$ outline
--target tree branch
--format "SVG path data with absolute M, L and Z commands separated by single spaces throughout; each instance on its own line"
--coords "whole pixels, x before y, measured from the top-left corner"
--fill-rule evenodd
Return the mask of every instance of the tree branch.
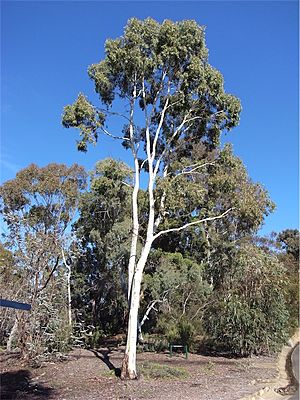
M 173 141 L 186 122 L 187 114 L 181 123 L 174 132 L 170 139 L 167 142 L 164 149 L 158 159 L 155 166 L 154 171 L 154 180 L 156 177 L 157 173 L 159 169 L 160 163 L 167 152 L 168 148 L 167 146 Z
M 167 99 L 162 110 L 160 119 L 155 135 L 153 143 L 152 152 L 152 161 L 155 159 L 156 149 L 157 142 L 159 137 L 159 135 L 164 119 L 165 115 L 169 102 L 169 97 L 167 97 Z M 167 93 L 169 96 L 170 90 L 170 85 L 168 85 L 168 89 Z
M 140 327 L 140 329 L 148 318 L 149 320 L 148 316 L 151 310 L 154 309 L 156 303 L 163 302 L 163 300 L 158 299 L 153 301 L 148 306 L 142 320 L 141 319 Z
M 161 221 L 163 214 L 165 206 L 166 194 L 165 190 L 162 194 L 160 201 L 160 206 L 158 211 L 158 215 L 154 223 L 154 231 L 155 233 Z M 164 171 L 163 174 L 164 179 L 168 174 L 167 175 L 168 165 L 165 165 Z
M 37 293 L 41 292 L 44 288 L 45 289 L 49 282 L 51 278 L 58 266 L 59 262 L 59 256 L 57 256 L 56 261 L 53 268 L 52 269 L 45 283 L 42 287 L 37 290 Z
M 230 208 L 220 215 L 214 217 L 210 217 L 204 218 L 200 220 L 194 221 L 186 224 L 180 227 L 167 229 L 159 232 L 153 237 L 153 241 L 155 240 L 162 235 L 168 233 L 173 232 L 177 232 L 185 229 L 191 226 L 199 224 L 207 221 L 211 221 L 222 218 L 232 210 L 232 208 Z
M 104 128 L 102 126 L 101 129 L 105 135 L 110 137 L 114 139 L 129 141 L 130 141 L 130 139 L 125 137 L 117 136 L 112 134 Z
M 200 168 L 204 167 L 208 165 L 215 165 L 215 162 L 208 162 L 197 166 L 193 168 L 193 165 L 185 167 L 183 170 L 173 177 L 173 179 L 177 178 L 179 176 L 186 174 L 199 173 L 196 171 Z M 192 168 L 192 169 L 189 170 L 188 168 Z M 170 174 L 171 173 L 167 174 L 170 175 Z M 196 165 L 198 164 L 193 164 Z
M 135 146 L 134 139 L 134 109 L 136 97 L 136 76 L 135 79 L 133 91 L 133 96 L 130 102 L 130 124 L 129 128 L 131 148 L 134 160 L 134 185 L 132 195 L 132 232 L 131 241 L 130 256 L 128 266 L 128 302 L 130 305 L 133 280 L 136 267 L 137 241 L 138 241 L 139 229 L 138 202 L 138 196 L 140 184 L 140 171 L 138 159 L 137 154 L 137 150 Z

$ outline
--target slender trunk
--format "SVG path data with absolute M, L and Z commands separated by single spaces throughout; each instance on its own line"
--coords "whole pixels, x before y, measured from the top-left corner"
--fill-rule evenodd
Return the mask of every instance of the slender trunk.
M 138 311 L 139 307 L 139 296 L 141 281 L 141 277 L 135 274 L 132 284 L 132 290 L 131 292 L 130 307 L 128 325 L 127 339 L 125 352 L 123 361 L 122 365 L 121 378 L 124 379 L 137 379 L 136 362 L 136 354 L 137 332 Z
M 71 328 L 72 324 L 72 310 L 71 287 L 71 266 L 69 265 L 67 276 L 68 294 L 68 319 L 69 325 Z
M 6 347 L 7 351 L 12 351 L 12 346 L 13 342 L 15 339 L 17 335 L 18 329 L 18 319 L 16 315 L 15 319 L 14 324 L 11 331 L 7 342 L 7 346 Z
M 62 250 L 62 255 L 64 264 L 67 269 L 67 282 L 68 300 L 68 323 L 71 328 L 72 325 L 72 307 L 71 288 L 71 265 L 70 265 L 67 263 L 63 249 Z
M 130 304 L 130 297 L 132 289 L 131 287 L 133 280 L 135 267 L 136 263 L 136 259 L 137 245 L 139 228 L 138 213 L 138 203 L 139 181 L 139 167 L 138 160 L 135 155 L 135 176 L 134 187 L 132 197 L 132 217 L 133 221 L 132 236 L 131 244 L 130 257 L 128 267 L 128 301 Z
M 131 296 L 133 279 L 136 265 L 136 257 L 138 236 L 139 230 L 138 207 L 138 196 L 140 181 L 139 183 L 140 175 L 140 169 L 137 154 L 138 150 L 135 145 L 134 134 L 134 113 L 135 103 L 137 94 L 136 75 L 135 77 L 132 96 L 130 103 L 130 117 L 129 132 L 131 148 L 132 153 L 134 161 L 134 187 L 132 195 L 132 219 L 133 223 L 132 228 L 132 234 L 130 254 L 129 262 L 128 267 L 128 303 L 130 307 L 130 300 Z

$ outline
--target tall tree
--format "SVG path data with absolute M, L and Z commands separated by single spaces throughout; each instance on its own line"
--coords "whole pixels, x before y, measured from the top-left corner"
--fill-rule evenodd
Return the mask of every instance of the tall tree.
M 127 311 L 126 302 L 127 292 L 126 269 L 129 257 L 130 233 L 131 228 L 130 213 L 130 201 L 132 189 L 132 171 L 125 163 L 111 159 L 106 159 L 97 163 L 91 174 L 91 181 L 90 190 L 81 196 L 79 208 L 79 218 L 74 227 L 81 244 L 81 254 L 76 263 L 73 278 L 73 303 L 78 312 L 78 320 L 84 324 L 93 325 L 96 331 L 100 330 L 106 334 L 114 334 L 125 328 L 124 324 Z
M 134 168 L 134 183 L 132 193 L 132 233 L 128 266 L 128 290 L 129 316 L 126 348 L 122 368 L 122 378 L 136 378 L 136 350 L 138 314 L 141 284 L 144 268 L 153 244 L 159 238 L 171 232 L 177 232 L 202 223 L 223 218 L 230 214 L 231 206 L 222 211 L 216 202 L 208 214 L 203 204 L 206 190 L 194 179 L 196 175 L 208 173 L 214 161 L 213 150 L 219 146 L 221 131 L 234 128 L 239 123 L 240 103 L 236 97 L 225 93 L 222 74 L 208 63 L 208 51 L 205 44 L 204 28 L 199 26 L 195 21 L 174 22 L 167 20 L 160 24 L 150 18 L 143 21 L 135 19 L 129 20 L 123 36 L 114 40 L 107 40 L 105 47 L 106 54 L 105 59 L 89 67 L 89 77 L 95 82 L 95 89 L 99 96 L 104 108 L 94 106 L 84 95 L 80 93 L 74 104 L 65 107 L 63 121 L 64 127 L 74 127 L 80 130 L 81 138 L 77 145 L 79 150 L 86 151 L 88 143 L 96 143 L 100 133 L 121 141 L 123 146 L 131 151 Z M 143 171 L 148 174 L 147 202 L 147 213 L 141 215 L 139 200 L 140 182 Z M 124 119 L 123 136 L 109 130 L 109 123 L 112 117 L 117 115 Z M 192 163 L 189 157 L 189 149 L 200 144 L 203 148 L 202 156 Z M 121 98 L 125 109 L 111 109 L 114 101 L 119 105 Z M 177 203 L 186 205 L 186 215 L 181 215 Z M 137 249 L 138 237 L 142 235 L 142 250 Z M 141 218 L 146 219 L 146 228 L 141 230 Z M 167 197 L 177 191 L 176 199 Z

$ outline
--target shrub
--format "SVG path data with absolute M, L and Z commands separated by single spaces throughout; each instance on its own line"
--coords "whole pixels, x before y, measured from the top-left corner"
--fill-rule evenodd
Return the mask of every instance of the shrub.
M 284 271 L 276 258 L 253 246 L 247 245 L 240 249 L 231 271 L 221 289 L 214 291 L 211 304 L 205 309 L 203 324 L 208 335 L 218 344 L 223 343 L 231 353 L 245 356 L 267 352 L 277 351 L 287 337 L 288 322 L 288 315 L 284 298 L 284 287 L 283 283 Z
M 178 326 L 178 331 L 180 343 L 184 344 L 182 345 L 186 345 L 190 348 L 194 340 L 195 333 L 195 329 L 192 323 L 184 319 L 183 319 L 179 321 Z

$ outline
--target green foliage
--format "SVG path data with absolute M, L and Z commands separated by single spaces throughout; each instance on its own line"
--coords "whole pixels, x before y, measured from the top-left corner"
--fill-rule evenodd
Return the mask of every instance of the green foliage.
M 262 185 L 253 182 L 248 175 L 245 167 L 242 162 L 238 157 L 234 156 L 232 146 L 227 144 L 219 153 L 217 161 L 213 167 L 208 181 L 209 189 L 208 203 L 212 202 L 221 205 L 223 210 L 232 207 L 233 209 L 226 221 L 228 226 L 229 232 L 236 235 L 247 234 L 256 232 L 261 225 L 265 216 L 269 215 L 274 210 L 275 206 L 271 200 L 267 191 Z
M 79 128 L 82 138 L 81 140 L 77 142 L 77 147 L 79 151 L 87 151 L 87 143 L 96 144 L 98 136 L 97 131 L 99 127 L 103 126 L 104 120 L 104 114 L 94 109 L 94 108 L 89 102 L 83 94 L 79 94 L 77 100 L 73 105 L 69 105 L 65 107 L 64 112 L 62 123 L 65 128 L 74 127 Z
M 146 334 L 144 335 L 143 336 L 143 340 L 142 344 L 138 344 L 137 350 L 141 351 L 146 352 L 161 352 L 168 351 L 169 349 L 169 342 L 166 337 L 167 336 L 161 335 L 152 335 Z
M 160 318 L 158 323 L 158 327 L 164 334 L 169 344 L 178 344 L 187 345 L 189 349 L 192 349 L 195 335 L 196 331 L 195 326 L 192 322 L 186 320 L 186 318 L 182 318 L 178 321 L 172 319 L 168 321 L 166 318 Z
M 165 318 L 161 318 L 159 321 L 158 326 L 161 330 L 162 329 L 169 343 L 177 343 L 179 340 L 179 335 L 178 328 L 177 324 L 173 321 L 166 321 L 166 319 Z
M 153 301 L 157 301 L 156 306 L 158 313 L 151 312 L 147 324 L 148 330 L 151 326 L 157 326 L 157 330 L 164 333 L 170 342 L 171 342 L 183 335 L 181 339 L 188 341 L 185 331 L 196 327 L 200 330 L 200 322 L 202 315 L 201 308 L 206 301 L 212 289 L 203 278 L 203 265 L 196 263 L 192 260 L 184 257 L 179 253 L 164 253 L 160 251 L 155 251 L 151 255 L 144 278 L 143 287 L 143 297 L 141 305 L 141 316 L 145 311 L 147 305 Z M 187 322 L 189 319 L 193 323 Z
M 46 354 L 57 353 L 66 353 L 71 347 L 71 342 L 70 338 L 71 334 L 71 327 L 68 325 L 66 304 L 66 292 L 62 291 L 60 294 L 56 293 L 55 300 L 48 295 L 44 295 L 42 298 L 38 299 L 38 303 L 30 317 L 32 321 L 27 320 L 27 324 L 35 323 L 34 330 L 30 338 L 30 359 L 38 358 Z
M 218 146 L 220 133 L 224 129 L 230 130 L 238 124 L 241 107 L 238 98 L 225 93 L 222 75 L 208 63 L 208 51 L 205 44 L 204 28 L 200 26 L 194 21 L 173 22 L 167 19 L 161 24 L 150 18 L 143 20 L 133 18 L 128 21 L 123 37 L 107 40 L 105 46 L 105 59 L 96 64 L 90 66 L 88 72 L 90 79 L 95 83 L 95 89 L 104 105 L 111 106 L 114 100 L 118 97 L 122 99 L 130 98 L 144 111 L 147 107 L 154 106 L 149 120 L 151 127 L 150 131 L 152 136 L 159 122 L 160 113 L 167 98 L 169 99 L 169 105 L 165 123 L 163 124 L 161 136 L 158 141 L 158 148 L 162 146 L 166 139 L 171 137 L 175 126 L 179 125 L 185 115 L 189 116 L 190 128 L 187 138 L 197 137 L 199 141 L 202 137 L 213 147 Z M 66 107 L 63 116 L 63 124 L 67 127 L 75 127 L 79 129 L 82 137 L 79 148 L 85 151 L 88 143 L 97 141 L 98 133 L 108 134 L 103 127 L 104 121 L 109 116 L 109 112 L 101 111 L 90 103 L 81 93 L 74 104 Z M 134 142 L 145 142 L 144 127 L 136 127 L 134 134 Z M 125 125 L 124 130 L 127 140 L 129 135 L 128 130 Z M 125 147 L 131 147 L 126 139 L 123 143 Z M 178 139 L 172 141 L 172 147 L 176 146 Z
M 104 335 L 102 330 L 101 332 L 101 329 L 97 328 L 92 332 L 91 336 L 88 337 L 85 344 L 89 347 L 94 348 L 100 347 L 99 346 L 100 342 Z
M 187 180 L 177 190 L 172 190 L 168 187 L 169 192 L 166 201 L 168 212 L 162 219 L 162 225 L 165 229 L 192 221 L 203 217 L 214 216 L 230 209 L 226 217 L 201 225 L 196 225 L 177 233 L 173 233 L 161 237 L 155 242 L 154 246 L 168 252 L 180 252 L 187 258 L 193 259 L 204 266 L 204 278 L 215 287 L 221 284 L 224 275 L 231 265 L 231 254 L 236 242 L 255 233 L 263 223 L 265 216 L 269 215 L 275 207 L 267 192 L 260 184 L 252 182 L 241 160 L 233 154 L 232 146 L 227 145 L 223 148 L 208 152 L 203 145 L 194 146 L 190 149 L 189 158 L 189 165 L 203 166 L 189 175 L 188 172 L 193 169 L 185 167 L 184 174 L 178 177 Z M 188 161 L 184 158 L 180 159 L 173 160 L 174 173 L 184 165 L 188 165 Z M 178 175 L 173 176 L 170 171 L 170 176 L 167 180 L 167 185 L 170 180 L 176 181 Z M 163 190 L 159 183 L 157 187 L 158 192 Z
M 237 250 L 231 271 L 227 274 L 222 286 L 212 296 L 210 305 L 206 309 L 204 316 L 204 326 L 208 335 L 212 337 L 216 342 L 221 343 L 232 353 L 244 355 L 278 350 L 286 338 L 288 315 L 284 298 L 284 271 L 274 256 L 266 253 L 258 248 L 251 245 L 246 245 Z

